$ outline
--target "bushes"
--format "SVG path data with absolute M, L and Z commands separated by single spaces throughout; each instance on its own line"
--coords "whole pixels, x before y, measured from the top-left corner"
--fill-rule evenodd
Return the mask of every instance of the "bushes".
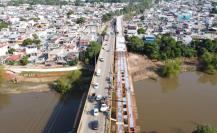
M 79 84 L 81 75 L 82 73 L 81 71 L 75 70 L 77 71 L 73 71 L 68 74 L 67 75 L 62 77 L 57 80 L 54 86 L 54 89 L 58 92 L 62 94 L 64 94 L 70 91 L 73 87 L 74 86 L 77 84 Z
M 197 126 L 196 130 L 191 133 L 217 133 L 217 129 L 214 128 L 209 125 L 197 125 Z
M 176 59 L 177 60 L 167 60 L 165 63 L 165 64 L 160 72 L 160 75 L 164 77 L 168 77 L 175 76 L 180 72 L 181 68 L 180 66 L 181 64 L 180 60 Z

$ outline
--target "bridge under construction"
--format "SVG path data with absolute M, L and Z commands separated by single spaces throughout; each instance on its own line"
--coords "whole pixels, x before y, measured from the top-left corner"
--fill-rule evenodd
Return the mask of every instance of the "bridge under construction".
M 115 85 L 116 99 L 119 101 L 123 101 L 116 104 L 116 119 L 117 117 L 116 124 L 116 132 L 119 133 L 136 133 L 138 132 L 136 124 L 137 113 L 137 109 L 136 107 L 134 91 L 131 77 L 128 72 L 127 61 L 127 49 L 124 36 L 123 35 L 122 16 L 120 16 L 116 18 L 116 29 L 115 27 L 116 33 L 116 39 L 115 60 L 115 71 L 116 75 L 115 80 Z

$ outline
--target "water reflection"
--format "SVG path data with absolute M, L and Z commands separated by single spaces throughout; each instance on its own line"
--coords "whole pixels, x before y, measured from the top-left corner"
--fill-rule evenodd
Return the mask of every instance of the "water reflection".
M 209 84 L 216 86 L 217 84 L 217 75 L 211 75 L 203 73 L 197 73 L 198 77 L 199 75 L 198 82 L 199 82 L 203 84 L 211 83 Z
M 10 105 L 10 96 L 8 94 L 4 94 L 0 93 L 0 109 L 1 109 L 8 105 L 9 103 Z
M 177 76 L 172 76 L 174 77 L 166 78 L 160 78 L 160 85 L 163 93 L 167 93 L 171 91 L 176 90 L 179 84 L 179 77 Z

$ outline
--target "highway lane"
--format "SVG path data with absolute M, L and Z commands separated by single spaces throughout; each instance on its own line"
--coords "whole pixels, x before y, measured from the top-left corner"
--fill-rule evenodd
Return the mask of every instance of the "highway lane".
M 99 87 L 98 89 L 94 89 L 93 87 L 90 88 L 92 93 L 96 93 L 96 95 L 108 96 L 108 90 L 104 88 L 108 87 L 108 82 L 106 79 L 110 74 L 111 68 L 113 64 L 112 65 L 112 60 L 114 52 L 113 49 L 115 42 L 115 38 L 114 34 L 112 35 L 109 33 L 114 30 L 109 26 L 108 29 L 109 36 L 108 41 L 104 41 L 102 47 L 105 47 L 105 49 L 102 49 L 100 54 L 99 57 L 99 58 L 103 57 L 104 59 L 104 61 L 102 62 L 98 60 L 97 65 L 97 69 L 95 70 L 100 69 L 101 71 L 101 75 L 99 76 L 95 76 L 94 79 L 94 83 L 99 83 Z M 86 111 L 84 119 L 80 120 L 85 122 L 82 123 L 82 127 L 80 133 L 104 133 L 105 131 L 106 116 L 101 112 L 100 112 L 98 116 L 93 116 L 92 112 L 93 112 L 94 107 L 98 106 L 99 107 L 95 102 L 94 104 L 89 102 L 88 103 L 85 111 Z M 98 120 L 99 122 L 99 129 L 97 130 L 92 130 L 90 124 L 93 120 Z M 108 49 L 109 51 L 109 52 L 107 51 Z M 106 44 L 108 45 L 103 45 Z

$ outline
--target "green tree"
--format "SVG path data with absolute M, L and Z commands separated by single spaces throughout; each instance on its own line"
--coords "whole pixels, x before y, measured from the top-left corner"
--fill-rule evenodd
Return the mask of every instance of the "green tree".
M 32 39 L 28 38 L 24 40 L 22 44 L 22 46 L 32 45 L 33 42 Z
M 141 16 L 140 19 L 141 20 L 143 21 L 145 18 L 144 16 Z
M 76 70 L 74 71 L 73 71 L 66 75 L 62 77 L 57 80 L 55 85 L 54 86 L 55 90 L 60 93 L 62 94 L 66 94 L 67 92 L 71 91 L 72 88 L 77 84 L 79 84 L 81 75 L 82 74 L 81 71 Z
M 107 13 L 102 16 L 102 21 L 105 22 L 110 21 L 112 18 L 113 14 L 110 12 L 111 13 Z
M 137 52 L 139 52 L 143 51 L 144 47 L 144 41 L 138 37 L 137 36 L 133 36 L 129 38 L 130 42 L 130 50 Z
M 76 58 L 75 60 L 69 61 L 66 63 L 70 66 L 73 66 L 78 64 L 78 60 Z
M 76 22 L 78 24 L 83 24 L 85 22 L 85 18 L 83 17 L 81 17 L 77 19 Z
M 10 48 L 9 50 L 8 48 L 8 52 L 9 54 L 13 54 L 16 50 L 14 48 Z
M 28 58 L 29 57 L 26 56 L 22 57 L 22 59 L 20 59 L 20 64 L 24 66 L 28 64 L 29 63 Z
M 91 42 L 90 43 L 90 44 L 87 48 L 85 54 L 85 58 L 88 59 L 88 60 L 90 64 L 94 64 L 95 60 L 98 56 L 101 48 L 101 45 L 97 42 L 93 41 Z
M 208 52 L 205 52 L 200 58 L 202 65 L 202 70 L 207 73 L 209 74 L 213 74 L 217 73 L 217 54 Z
M 3 21 L 1 21 L 0 24 L 0 30 L 4 28 L 8 28 L 9 24 Z
M 212 127 L 209 125 L 197 125 L 197 126 L 196 130 L 191 133 L 217 133 L 217 129 Z
M 71 10 L 69 10 L 66 15 L 67 15 L 67 18 L 71 17 L 69 16 L 75 13 Z
M 145 34 L 145 30 L 143 28 L 139 28 L 137 31 L 138 34 Z
M 175 76 L 179 73 L 181 69 L 180 64 L 181 66 L 181 61 L 177 59 L 175 60 L 168 60 L 166 61 L 164 67 L 163 65 L 161 72 L 160 70 L 160 75 L 164 77 L 168 77 Z

